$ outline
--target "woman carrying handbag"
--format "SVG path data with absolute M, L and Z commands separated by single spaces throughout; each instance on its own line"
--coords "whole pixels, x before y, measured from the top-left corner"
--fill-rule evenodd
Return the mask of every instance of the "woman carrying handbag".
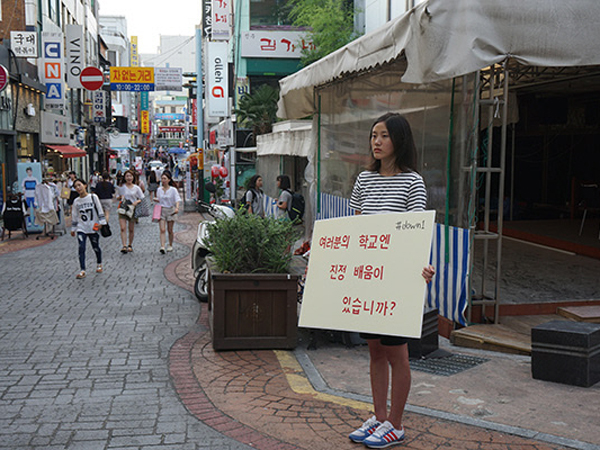
M 124 181 L 123 185 L 119 187 L 119 200 L 123 203 L 126 199 L 134 207 L 140 203 L 144 197 L 144 193 L 138 185 L 133 182 L 137 179 L 134 173 L 131 169 L 125 172 L 123 176 Z M 132 245 L 134 238 L 134 228 L 138 220 L 135 216 L 118 212 L 121 236 L 122 246 L 121 253 L 125 254 L 133 251 Z
M 86 183 L 80 179 L 75 179 L 73 186 L 79 196 L 74 200 L 72 207 L 72 225 L 71 236 L 77 235 L 79 246 L 79 253 L 80 271 L 76 276 L 77 280 L 86 277 L 86 266 L 85 262 L 86 242 L 89 239 L 96 256 L 97 264 L 96 273 L 103 273 L 102 260 L 102 255 L 99 243 L 99 236 L 98 232 L 101 226 L 106 224 L 106 220 L 98 197 L 94 194 L 89 194 L 86 189 L 87 187 Z
M 174 237 L 173 227 L 176 216 L 179 211 L 179 207 L 181 200 L 179 193 L 172 179 L 171 171 L 165 170 L 161 176 L 161 186 L 157 189 L 154 201 L 160 205 L 161 209 L 161 214 L 159 223 L 160 231 L 160 253 L 165 254 L 166 229 L 168 229 L 169 240 L 169 244 L 166 248 L 167 253 L 173 250 L 172 246 Z

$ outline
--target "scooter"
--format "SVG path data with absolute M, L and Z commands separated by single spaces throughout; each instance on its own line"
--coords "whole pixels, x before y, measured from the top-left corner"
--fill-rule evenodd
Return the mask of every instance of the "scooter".
M 209 204 L 199 200 L 199 206 L 212 218 L 203 221 L 198 224 L 197 237 L 192 249 L 192 259 L 191 263 L 195 280 L 194 285 L 194 292 L 198 300 L 202 302 L 207 302 L 208 298 L 208 272 L 206 260 L 210 253 L 206 245 L 205 240 L 208 234 L 208 225 L 215 222 L 216 218 L 230 218 L 235 216 L 234 210 L 230 207 L 215 203 Z M 213 193 L 214 185 L 207 183 L 206 190 Z

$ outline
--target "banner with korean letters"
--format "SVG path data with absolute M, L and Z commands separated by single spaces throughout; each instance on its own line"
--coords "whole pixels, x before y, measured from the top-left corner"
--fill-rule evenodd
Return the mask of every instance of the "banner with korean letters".
M 375 215 L 362 215 L 315 221 L 310 257 L 299 323 L 302 327 L 362 332 L 420 338 L 426 285 L 421 273 L 429 262 L 434 225 L 435 211 L 391 213 Z
M 38 47 L 37 32 L 33 31 L 10 31 L 10 39 L 11 49 L 16 57 L 37 58 L 38 56 Z
M 102 90 L 91 91 L 92 100 L 93 116 L 93 121 L 97 123 L 106 122 L 106 91 Z
M 233 0 L 212 0 L 211 16 L 212 26 L 211 38 L 213 41 L 222 40 L 228 40 L 231 38 L 232 20 L 232 6 L 231 4 Z
M 44 31 L 42 37 L 41 78 L 45 84 L 47 89 L 45 96 L 45 107 L 48 109 L 65 109 L 65 103 L 64 63 L 64 36 L 62 32 L 48 32 Z

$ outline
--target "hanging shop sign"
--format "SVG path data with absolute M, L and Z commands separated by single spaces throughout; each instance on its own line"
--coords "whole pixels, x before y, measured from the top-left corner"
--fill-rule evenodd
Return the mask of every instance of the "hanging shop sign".
M 97 90 L 92 93 L 93 122 L 100 123 L 106 121 L 106 92 L 102 90 Z
M 242 57 L 251 58 L 294 58 L 299 59 L 302 55 L 302 50 L 314 50 L 315 46 L 307 34 L 303 32 L 287 31 L 252 31 L 243 32 L 241 38 L 241 53 Z
M 140 60 L 138 50 L 138 37 L 136 36 L 131 36 L 130 39 L 130 66 L 135 67 L 139 67 L 140 65 Z
M 154 69 L 155 81 L 155 91 L 163 90 L 168 91 L 181 91 L 183 88 L 183 83 L 182 68 L 176 68 L 168 67 L 160 68 L 158 67 Z
M 66 49 L 67 71 L 67 83 L 70 88 L 77 89 L 83 88 L 80 76 L 84 68 L 85 56 L 83 26 L 71 24 L 66 26 Z
M 154 91 L 154 67 L 110 67 L 110 82 L 111 90 L 116 91 L 133 91 L 137 92 L 148 91 Z
M 12 52 L 14 53 L 16 57 L 37 58 L 38 56 L 38 43 L 37 32 L 33 31 L 10 31 L 10 43 Z
M 227 42 L 207 42 L 207 90 L 206 94 L 207 102 L 207 110 L 208 116 L 217 117 L 224 117 L 228 115 L 228 64 L 227 60 L 228 48 Z
M 41 134 L 40 138 L 42 143 L 47 144 L 70 144 L 69 123 L 67 117 L 57 114 L 45 111 L 41 111 Z
M 42 77 L 47 89 L 45 96 L 45 107 L 48 109 L 65 109 L 64 59 L 64 36 L 62 32 L 42 32 Z
M 212 32 L 211 37 L 213 41 L 228 40 L 231 38 L 231 31 L 232 13 L 231 4 L 232 0 L 212 0 L 212 8 L 211 12 L 212 26 Z

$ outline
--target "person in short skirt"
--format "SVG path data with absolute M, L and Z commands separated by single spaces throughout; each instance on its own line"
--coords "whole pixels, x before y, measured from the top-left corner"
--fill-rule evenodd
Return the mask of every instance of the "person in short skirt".
M 171 172 L 166 170 L 162 173 L 160 186 L 157 190 L 155 200 L 161 207 L 161 217 L 159 222 L 160 232 L 160 253 L 171 252 L 173 249 L 172 245 L 174 237 L 173 228 L 176 216 L 179 212 L 179 207 L 181 200 L 179 193 L 172 178 Z M 168 230 L 169 243 L 165 250 L 166 234 Z

